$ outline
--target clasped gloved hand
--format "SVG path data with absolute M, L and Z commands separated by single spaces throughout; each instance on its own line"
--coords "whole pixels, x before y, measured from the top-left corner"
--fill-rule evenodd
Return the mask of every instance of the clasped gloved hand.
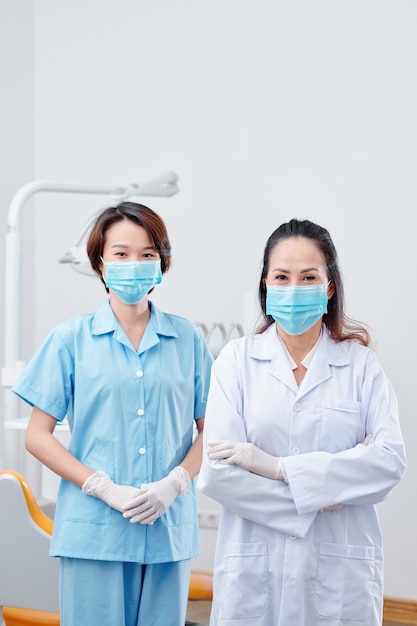
M 191 479 L 187 471 L 182 466 L 177 466 L 164 478 L 158 481 L 141 485 L 140 492 L 123 506 L 123 517 L 130 518 L 131 523 L 151 524 L 162 515 L 179 495 L 186 495 L 190 490 Z
M 222 464 L 236 464 L 252 472 L 270 479 L 281 480 L 286 480 L 285 469 L 281 457 L 273 456 L 261 450 L 253 444 L 226 440 L 218 440 L 207 443 L 209 447 L 208 453 L 209 459 L 217 459 Z
M 96 497 L 102 500 L 111 507 L 123 513 L 122 505 L 140 493 L 140 489 L 130 486 L 118 485 L 112 481 L 108 474 L 103 471 L 96 471 L 95 473 L 88 477 L 82 486 L 82 490 L 85 494 Z

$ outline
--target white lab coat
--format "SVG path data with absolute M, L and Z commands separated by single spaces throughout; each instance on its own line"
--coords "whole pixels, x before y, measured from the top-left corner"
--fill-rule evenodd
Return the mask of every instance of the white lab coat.
M 375 505 L 385 499 L 403 475 L 406 463 L 395 394 L 372 350 L 350 341 L 335 343 L 325 328 L 302 384 L 298 388 L 288 358 L 272 324 L 263 334 L 232 340 L 221 352 L 213 366 L 204 432 L 205 452 L 196 488 L 223 505 L 217 540 L 214 573 L 214 596 L 210 626 L 249 626 L 376 626 L 382 624 L 383 578 L 382 540 Z M 264 478 L 235 465 L 223 465 L 207 458 L 207 441 L 225 439 L 251 442 L 266 452 L 283 458 L 289 482 Z M 326 507 L 342 502 L 344 507 L 335 511 L 321 511 Z M 362 442 L 367 434 L 373 434 L 373 443 L 366 447 Z

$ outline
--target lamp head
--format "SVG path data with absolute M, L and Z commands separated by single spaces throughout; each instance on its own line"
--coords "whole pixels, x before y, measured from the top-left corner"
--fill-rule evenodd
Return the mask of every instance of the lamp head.
M 179 178 L 174 172 L 168 171 L 160 176 L 150 180 L 140 185 L 135 183 L 128 185 L 115 187 L 110 194 L 111 199 L 113 203 L 120 203 L 134 196 L 165 197 L 169 197 L 179 192 L 178 182 Z M 59 259 L 59 263 L 70 264 L 71 268 L 76 271 L 85 275 L 96 276 L 96 274 L 91 267 L 86 250 L 86 246 L 89 234 L 98 216 L 103 211 L 101 210 L 92 215 L 86 223 L 83 228 L 75 243 L 65 255 Z

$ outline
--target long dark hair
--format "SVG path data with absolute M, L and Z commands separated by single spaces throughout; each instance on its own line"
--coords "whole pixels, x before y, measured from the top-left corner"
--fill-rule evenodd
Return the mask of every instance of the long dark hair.
M 90 233 L 87 243 L 87 252 L 92 268 L 98 275 L 105 285 L 101 271 L 102 262 L 101 259 L 103 253 L 106 231 L 115 223 L 127 219 L 144 228 L 148 233 L 155 248 L 159 252 L 161 263 L 161 270 L 163 274 L 168 271 L 171 264 L 171 248 L 165 224 L 158 214 L 151 209 L 144 205 L 132 202 L 123 202 L 116 206 L 105 209 L 98 217 Z
M 258 293 L 260 305 L 263 315 L 263 320 L 256 332 L 261 333 L 274 323 L 273 317 L 266 314 L 266 285 L 265 280 L 269 270 L 269 260 L 272 249 L 282 240 L 294 237 L 302 237 L 312 240 L 321 251 L 325 259 L 328 279 L 332 281 L 334 288 L 334 292 L 328 303 L 328 311 L 323 317 L 323 322 L 329 330 L 331 335 L 336 341 L 353 340 L 366 346 L 370 344 L 371 338 L 369 331 L 365 326 L 346 316 L 344 309 L 344 290 L 339 266 L 337 253 L 329 232 L 324 228 L 308 220 L 291 219 L 290 221 L 279 226 L 269 237 L 265 247 L 263 259 L 263 267 L 260 280 Z

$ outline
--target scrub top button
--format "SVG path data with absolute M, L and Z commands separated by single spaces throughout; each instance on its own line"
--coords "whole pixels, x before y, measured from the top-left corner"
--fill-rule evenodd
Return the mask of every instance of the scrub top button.
M 301 405 L 300 403 L 296 403 L 294 406 L 294 410 L 298 412 L 301 411 Z
M 136 372 L 136 376 L 140 378 L 141 377 L 143 376 L 143 371 L 139 370 L 137 371 Z
M 138 451 L 140 455 L 144 455 L 146 453 L 146 449 L 144 447 L 140 447 Z
M 296 446 L 295 445 L 292 449 L 292 453 L 295 455 L 298 455 L 300 452 L 300 448 Z
M 138 409 L 137 414 L 140 416 L 144 415 L 144 410 L 142 409 Z

